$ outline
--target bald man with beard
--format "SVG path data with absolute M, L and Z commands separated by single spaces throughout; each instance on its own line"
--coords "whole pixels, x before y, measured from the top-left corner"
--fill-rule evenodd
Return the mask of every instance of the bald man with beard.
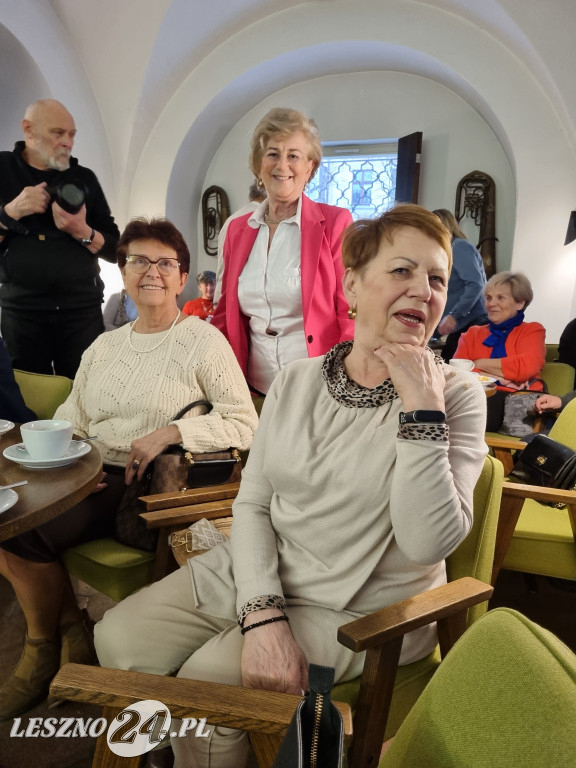
M 101 308 L 104 286 L 100 276 L 99 257 L 114 263 L 119 232 L 97 178 L 91 170 L 80 165 L 71 154 L 76 134 L 75 120 L 63 104 L 52 99 L 43 99 L 28 106 L 22 123 L 24 140 L 17 142 L 13 151 L 0 152 L 0 284 L 1 333 L 11 358 L 13 367 L 37 373 L 54 373 L 74 378 L 82 353 L 104 329 Z M 79 209 L 66 205 L 67 194 L 57 203 L 54 197 L 64 184 L 78 197 Z

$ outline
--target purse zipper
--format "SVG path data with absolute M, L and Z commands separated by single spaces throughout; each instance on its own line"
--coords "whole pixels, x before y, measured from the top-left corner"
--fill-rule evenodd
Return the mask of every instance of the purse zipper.
M 323 706 L 323 699 L 321 695 L 316 695 L 316 699 L 314 707 L 314 719 L 311 742 L 310 768 L 317 768 L 319 735 L 320 723 Z

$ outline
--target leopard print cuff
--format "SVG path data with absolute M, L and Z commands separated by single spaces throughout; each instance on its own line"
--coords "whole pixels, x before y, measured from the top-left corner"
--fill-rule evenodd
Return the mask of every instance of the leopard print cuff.
M 287 606 L 284 597 L 277 595 L 262 595 L 249 600 L 242 605 L 238 615 L 237 623 L 241 628 L 248 613 L 267 608 L 278 608 L 284 612 Z
M 448 424 L 438 424 L 433 423 L 427 424 L 421 424 L 409 423 L 400 426 L 398 432 L 398 437 L 402 439 L 415 440 L 448 441 Z

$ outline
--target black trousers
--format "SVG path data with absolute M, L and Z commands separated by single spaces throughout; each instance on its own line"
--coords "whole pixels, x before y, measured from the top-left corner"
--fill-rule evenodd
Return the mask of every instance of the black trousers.
M 13 367 L 19 369 L 35 373 L 63 375 L 73 379 L 77 371 L 82 354 L 87 348 L 104 330 L 101 305 L 75 309 L 39 310 L 3 308 L 1 312 L 1 333 L 11 358 Z

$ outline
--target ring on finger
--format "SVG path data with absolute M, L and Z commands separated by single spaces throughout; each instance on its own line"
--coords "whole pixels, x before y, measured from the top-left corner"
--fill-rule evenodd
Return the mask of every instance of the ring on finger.
M 132 462 L 132 468 L 133 470 L 137 470 L 138 469 L 140 465 L 140 461 L 136 459 Z

